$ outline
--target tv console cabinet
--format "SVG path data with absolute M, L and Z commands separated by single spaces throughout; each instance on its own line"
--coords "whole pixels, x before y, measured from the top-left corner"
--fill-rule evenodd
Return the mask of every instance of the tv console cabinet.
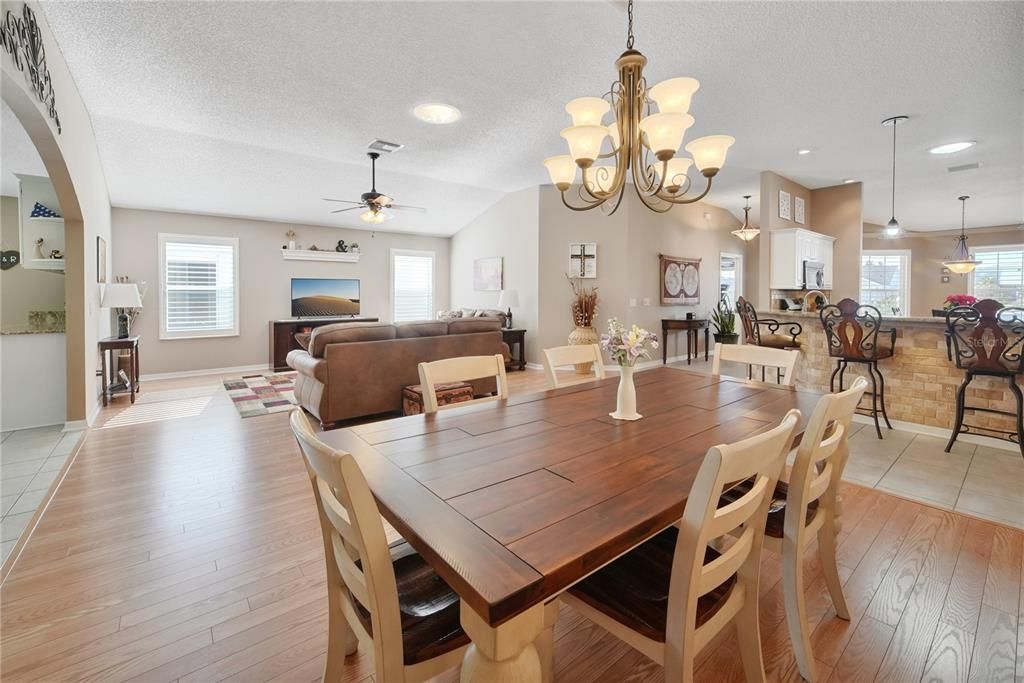
M 274 372 L 286 371 L 289 369 L 286 362 L 287 355 L 290 351 L 301 348 L 295 338 L 296 334 L 308 332 L 317 327 L 336 323 L 359 322 L 379 322 L 378 318 L 374 317 L 342 316 L 343 317 L 320 318 L 292 318 L 270 321 L 270 365 Z

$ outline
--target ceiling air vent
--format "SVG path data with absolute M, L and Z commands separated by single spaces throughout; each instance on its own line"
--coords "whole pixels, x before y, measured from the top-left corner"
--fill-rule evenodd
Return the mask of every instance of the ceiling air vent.
M 390 153 L 401 149 L 404 145 L 379 139 L 374 139 L 368 146 L 368 150 L 375 151 L 382 153 Z
M 983 165 L 979 162 L 973 162 L 975 163 L 966 164 L 955 166 L 948 167 L 947 171 L 951 173 L 972 170 L 974 170 L 979 168 Z

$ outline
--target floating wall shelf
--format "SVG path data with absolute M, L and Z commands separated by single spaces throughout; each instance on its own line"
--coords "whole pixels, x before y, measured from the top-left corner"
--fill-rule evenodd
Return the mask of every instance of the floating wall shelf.
M 44 270 L 65 271 L 65 263 L 64 259 L 53 259 L 45 258 L 43 259 L 30 259 L 31 267 L 37 269 Z
M 360 257 L 359 253 L 329 251 L 325 250 L 317 250 L 317 251 L 293 249 L 281 249 L 283 260 L 327 261 L 354 263 L 359 262 Z

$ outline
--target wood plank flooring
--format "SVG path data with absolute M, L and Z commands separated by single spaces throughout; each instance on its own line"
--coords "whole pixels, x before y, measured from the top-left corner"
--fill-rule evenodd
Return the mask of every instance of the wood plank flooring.
M 5 681 L 319 681 L 326 647 L 325 581 L 317 521 L 308 483 L 284 414 L 240 420 L 224 393 L 219 390 L 201 415 L 92 431 L 37 530 L 0 591 L 0 676 Z M 836 619 L 814 552 L 807 555 L 808 609 L 814 628 L 812 641 L 823 681 L 1024 681 L 1024 532 L 852 485 L 845 486 L 839 559 L 852 621 Z M 557 681 L 660 682 L 662 670 L 567 608 L 556 628 L 555 665 Z M 762 570 L 760 606 L 765 660 L 770 682 L 800 680 L 786 631 L 778 559 L 767 555 Z M 742 681 L 733 635 L 727 632 L 701 654 L 698 681 Z M 366 653 L 354 655 L 344 681 L 358 683 L 373 679 Z M 543 387 L 526 373 L 511 373 L 514 391 Z M 457 672 L 448 672 L 440 681 L 457 681 Z

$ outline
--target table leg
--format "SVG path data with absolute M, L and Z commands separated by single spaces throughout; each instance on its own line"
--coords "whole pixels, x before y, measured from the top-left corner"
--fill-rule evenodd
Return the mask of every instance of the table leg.
M 693 345 L 694 337 L 694 332 L 689 329 L 686 330 L 687 346 L 687 365 L 691 365 L 691 346 Z
M 139 360 L 139 352 L 138 345 L 136 345 L 133 351 L 134 362 L 135 372 L 135 391 L 138 392 L 139 390 L 140 365 Z
M 704 330 L 705 352 L 705 362 L 708 362 L 709 356 L 709 345 L 710 335 L 709 328 L 705 326 Z
M 101 360 L 102 392 L 102 402 L 103 406 L 108 406 L 108 393 L 107 370 L 107 350 L 101 350 Z
M 525 339 L 525 336 L 519 341 L 519 370 L 524 371 L 526 367 Z
M 137 381 L 137 371 L 135 361 L 135 350 L 131 348 L 129 362 L 130 369 L 130 388 L 129 386 L 130 403 L 135 404 L 135 397 Z
M 667 328 L 663 326 L 662 331 L 662 336 L 663 360 L 663 365 L 667 363 L 667 338 L 668 332 Z
M 545 628 L 545 605 L 539 604 L 493 628 L 463 601 L 460 607 L 460 622 L 472 641 L 465 654 L 460 677 L 461 683 L 539 683 L 542 679 L 542 668 L 534 642 Z

